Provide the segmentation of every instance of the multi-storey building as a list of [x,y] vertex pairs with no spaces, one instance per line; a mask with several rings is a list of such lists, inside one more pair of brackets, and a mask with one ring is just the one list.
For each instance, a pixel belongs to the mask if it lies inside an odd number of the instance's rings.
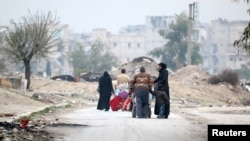
[[117,60],[123,63],[127,62],[133,59],[134,58],[141,56],[145,56],[145,51],[144,53],[145,47],[145,37],[144,35],[130,34],[132,33],[126,34],[120,34],[118,35],[112,34],[108,32],[104,29],[94,29],[91,34],[91,40],[93,41],[97,40],[101,40],[119,60]]
[[148,55],[149,51],[157,47],[161,47],[162,46],[166,43],[166,39],[159,35],[159,30],[163,30],[168,31],[169,29],[169,25],[175,22],[175,20],[174,16],[147,16],[146,19],[146,25],[127,26],[120,29],[120,33],[118,35],[112,34],[106,31],[106,29],[94,29],[91,34],[91,39],[92,41],[96,40],[100,40],[107,45],[117,58],[123,63],[130,61],[135,58]]
[[[46,72],[47,68],[51,70],[51,76],[66,74],[72,74],[72,67],[70,66],[69,59],[69,26],[67,25],[63,25],[63,24],[58,27],[62,29],[60,32],[56,33],[55,38],[59,39],[57,44],[51,49],[51,53],[49,54],[47,58],[44,58],[40,60],[37,60],[33,59],[31,63],[31,68],[32,74],[38,74],[36,73]],[[19,70],[23,65],[22,63],[18,65]],[[49,66],[48,64],[49,62]]]
[[220,20],[215,20],[211,22],[211,24],[207,29],[207,36],[203,42],[201,42],[201,54],[203,57],[203,63],[201,67],[211,74],[215,74],[218,73],[223,70],[228,68],[231,69],[240,69],[242,65],[245,65],[250,63],[250,58],[248,54],[240,48],[238,48],[234,46],[234,41],[240,38],[244,29],[248,23],[247,21],[234,21],[230,22],[226,20],[218,19]]
[[159,33],[160,30],[169,31],[169,26],[170,24],[174,24],[175,22],[176,17],[174,16],[147,16],[146,19],[146,29],[145,40],[145,44],[147,51],[149,51],[153,49],[158,47],[162,47],[163,45],[167,43],[166,39],[162,37]]

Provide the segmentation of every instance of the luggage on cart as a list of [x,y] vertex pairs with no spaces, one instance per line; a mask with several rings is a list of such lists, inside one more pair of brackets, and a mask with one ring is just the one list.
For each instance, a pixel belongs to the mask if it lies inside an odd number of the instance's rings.
[[122,111],[126,111],[130,109],[129,105],[130,107],[131,97],[127,97],[123,104],[122,109]]
[[122,98],[120,96],[116,96],[112,99],[111,99],[109,103],[112,110],[113,111],[117,111],[121,108]]
[[119,96],[123,99],[121,100],[125,100],[124,101],[128,98],[129,94],[128,92],[124,91],[120,91],[118,95]]

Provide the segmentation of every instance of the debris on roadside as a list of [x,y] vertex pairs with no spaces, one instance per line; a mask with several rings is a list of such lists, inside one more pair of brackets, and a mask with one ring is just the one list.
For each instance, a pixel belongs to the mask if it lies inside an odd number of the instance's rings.
[[75,82],[75,78],[73,76],[69,75],[61,75],[57,76],[54,76],[50,79],[56,80],[60,80],[64,81]]
[[49,136],[49,134],[45,129],[45,127],[50,126],[54,126],[58,120],[59,119],[50,120],[43,118],[45,117],[40,117],[42,118],[39,118],[31,120],[24,118],[20,120],[20,123],[17,122],[19,121],[7,122],[0,122],[0,140],[7,141],[24,141],[22,140],[28,141],[40,140],[39,141],[51,140],[52,136]]

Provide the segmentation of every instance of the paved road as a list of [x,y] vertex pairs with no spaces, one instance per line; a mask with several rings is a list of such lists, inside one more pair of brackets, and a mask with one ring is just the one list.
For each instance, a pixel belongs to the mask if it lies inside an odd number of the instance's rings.
[[169,119],[157,119],[155,115],[152,115],[152,118],[148,119],[144,119],[132,118],[131,112],[125,111],[119,111],[115,112],[111,111],[106,112],[104,111],[99,111],[92,107],[92,108],[76,110],[71,112],[66,115],[62,115],[59,119],[66,123],[83,124],[89,126],[77,127],[62,127],[55,130],[59,134],[64,136],[57,140],[74,141],[191,141],[206,141],[206,132],[201,132],[199,128],[194,124],[184,119],[180,116],[175,114],[170,115]]

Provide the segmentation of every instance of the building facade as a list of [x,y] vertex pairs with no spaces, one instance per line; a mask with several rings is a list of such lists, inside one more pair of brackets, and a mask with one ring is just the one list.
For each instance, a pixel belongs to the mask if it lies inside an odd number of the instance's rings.
[[112,34],[108,32],[104,29],[93,29],[93,30],[91,33],[91,41],[99,40],[103,42],[108,49],[117,57],[119,62],[124,63],[125,63],[132,60],[134,58],[141,56],[145,56],[145,37],[144,35],[130,34],[132,33],[125,34],[121,34],[115,35],[117,34]]
[[234,21],[230,22],[226,20],[218,19],[220,20],[217,20],[211,21],[211,25],[207,28],[207,34],[205,38],[206,39],[199,43],[201,43],[201,54],[203,58],[203,63],[201,66],[202,68],[211,74],[216,74],[220,72],[225,69],[240,69],[242,65],[246,65],[250,63],[250,58],[248,54],[241,48],[238,48],[234,46],[234,41],[240,38],[244,29],[248,23],[247,21]]

